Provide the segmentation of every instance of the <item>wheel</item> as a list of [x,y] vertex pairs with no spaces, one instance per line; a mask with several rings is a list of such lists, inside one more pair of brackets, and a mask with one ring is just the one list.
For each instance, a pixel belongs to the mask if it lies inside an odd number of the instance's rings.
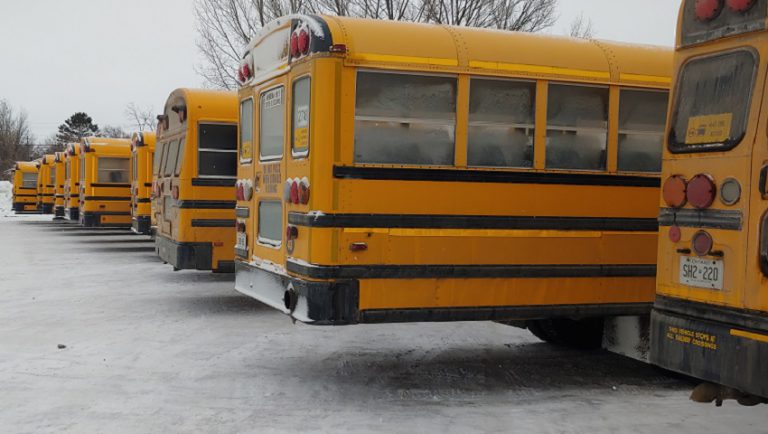
[[528,322],[528,328],[530,332],[543,341],[557,345],[565,346],[582,349],[596,349],[601,348],[603,336],[604,318],[590,318],[575,320],[564,318],[554,318],[552,319],[534,320]]

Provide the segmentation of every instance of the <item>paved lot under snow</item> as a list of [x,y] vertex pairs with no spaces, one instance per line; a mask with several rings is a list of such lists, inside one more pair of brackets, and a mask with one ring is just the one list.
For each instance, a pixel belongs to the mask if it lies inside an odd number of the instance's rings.
[[286,317],[234,292],[231,276],[197,272],[174,272],[156,258],[150,240],[121,231],[87,230],[51,222],[46,216],[0,218],[0,429],[4,432],[338,432],[576,432],[581,433],[610,432],[767,432],[768,406],[745,409],[732,402],[719,409],[687,401],[692,384],[646,365],[604,352],[585,352],[557,348],[537,341],[525,331],[491,323],[411,324],[323,328],[291,323]]

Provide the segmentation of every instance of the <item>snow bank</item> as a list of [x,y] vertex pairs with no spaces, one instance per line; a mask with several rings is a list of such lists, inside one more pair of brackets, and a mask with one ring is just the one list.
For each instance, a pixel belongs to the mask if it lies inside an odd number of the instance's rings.
[[0,181],[0,216],[8,216],[13,214],[13,203],[12,205],[13,187],[10,181]]

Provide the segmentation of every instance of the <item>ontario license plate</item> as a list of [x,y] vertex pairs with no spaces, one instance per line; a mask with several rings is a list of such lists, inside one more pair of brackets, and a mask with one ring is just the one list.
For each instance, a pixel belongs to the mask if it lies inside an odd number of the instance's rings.
[[236,236],[236,248],[245,249],[247,248],[247,237],[245,233],[239,232],[238,232]]
[[723,286],[724,264],[722,260],[716,260],[691,257],[680,257],[680,283],[689,286],[702,288],[723,290]]

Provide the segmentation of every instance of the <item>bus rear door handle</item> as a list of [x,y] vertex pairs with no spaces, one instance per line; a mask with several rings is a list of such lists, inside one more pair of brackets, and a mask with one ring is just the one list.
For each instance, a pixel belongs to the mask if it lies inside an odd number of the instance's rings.
[[762,199],[768,199],[768,187],[765,185],[768,181],[768,165],[764,165],[760,171],[759,182],[759,189]]

